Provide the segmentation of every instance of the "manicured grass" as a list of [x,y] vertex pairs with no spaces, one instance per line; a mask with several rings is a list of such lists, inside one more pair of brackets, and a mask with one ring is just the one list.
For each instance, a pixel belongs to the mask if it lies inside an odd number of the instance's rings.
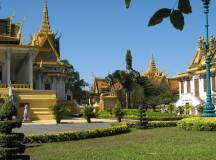
[[58,143],[53,143],[38,145],[32,145],[27,149],[27,153],[31,155],[32,160],[203,160],[216,159],[216,154],[215,150],[216,146],[216,133],[203,131],[204,132],[189,131],[185,131],[176,127],[172,128],[160,128],[144,130],[138,130],[134,129],[131,133],[111,137],[91,139],[77,141]]

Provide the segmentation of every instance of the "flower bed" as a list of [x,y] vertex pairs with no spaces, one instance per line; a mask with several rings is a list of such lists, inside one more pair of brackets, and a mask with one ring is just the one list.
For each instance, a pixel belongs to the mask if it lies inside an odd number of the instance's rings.
[[30,135],[25,138],[25,143],[48,143],[55,142],[70,141],[84,139],[92,138],[103,137],[127,133],[130,131],[129,127],[126,125],[120,125],[118,126],[114,126],[107,128],[93,130],[85,131],[73,132],[69,132],[50,134],[34,135]]
[[205,131],[216,131],[216,117],[194,117],[190,118],[186,118],[178,122],[178,127],[182,128],[183,129],[188,130]]

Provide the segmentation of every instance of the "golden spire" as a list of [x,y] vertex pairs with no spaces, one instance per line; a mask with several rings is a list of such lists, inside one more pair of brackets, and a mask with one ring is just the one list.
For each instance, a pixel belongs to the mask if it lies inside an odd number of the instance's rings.
[[153,54],[152,55],[149,65],[148,72],[152,73],[156,73],[157,72],[157,68],[155,62]]
[[52,31],[49,23],[48,8],[47,4],[47,0],[44,0],[44,6],[43,13],[43,17],[40,31],[41,33],[52,34]]

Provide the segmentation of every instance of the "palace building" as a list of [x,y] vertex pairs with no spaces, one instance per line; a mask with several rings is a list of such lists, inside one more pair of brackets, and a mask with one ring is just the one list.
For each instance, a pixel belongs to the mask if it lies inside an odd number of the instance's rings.
[[[198,47],[196,51],[195,55],[190,66],[188,68],[186,72],[176,75],[176,77],[179,81],[179,99],[176,105],[176,107],[185,105],[186,103],[191,105],[195,107],[202,104],[206,102],[206,71],[205,54],[206,56],[204,39],[203,37],[199,37],[198,42]],[[216,103],[216,99],[215,95],[216,91],[215,81],[216,81],[215,77],[216,69],[216,55],[214,54],[216,50],[216,41],[214,36],[210,36],[209,40],[210,48],[210,54],[212,55],[211,66],[211,87],[213,103],[215,104]]]
[[27,46],[23,44],[22,37],[23,22],[13,23],[13,17],[9,17],[4,19],[0,19],[0,96],[2,100],[8,93],[8,87],[11,86],[14,94],[16,96],[19,116],[22,117],[24,106],[26,103],[29,107],[30,117],[31,120],[54,119],[50,110],[51,106],[57,103],[64,104],[70,106],[74,106],[74,102],[72,99],[72,93],[65,88],[67,82],[68,72],[71,65],[62,60],[61,61],[60,46],[60,38],[53,31],[50,25],[48,13],[47,0],[44,0],[43,16],[40,31],[32,36],[30,41]]

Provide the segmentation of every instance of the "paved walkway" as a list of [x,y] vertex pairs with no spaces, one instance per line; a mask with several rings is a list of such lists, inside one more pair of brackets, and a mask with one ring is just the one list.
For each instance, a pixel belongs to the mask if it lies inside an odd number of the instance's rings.
[[100,128],[104,128],[109,127],[111,123],[116,122],[116,120],[110,119],[92,119],[92,122],[94,123],[86,123],[86,120],[81,118],[75,118],[77,119],[69,120],[63,120],[61,124],[56,124],[55,121],[51,120],[52,121],[35,121],[31,123],[23,123],[23,125],[21,128],[12,130],[15,132],[21,132],[27,134],[25,135],[36,134],[55,133],[59,132],[72,131],[78,131],[95,129]]

